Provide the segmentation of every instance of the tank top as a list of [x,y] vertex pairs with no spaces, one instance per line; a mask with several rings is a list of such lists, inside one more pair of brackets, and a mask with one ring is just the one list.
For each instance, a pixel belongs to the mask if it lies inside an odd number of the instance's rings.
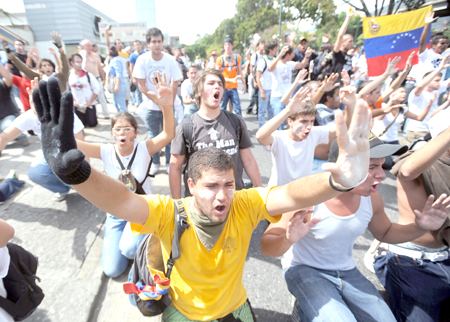
[[371,197],[361,197],[359,209],[354,214],[344,217],[337,216],[328,209],[324,203],[315,206],[314,209],[313,217],[321,217],[320,222],[313,226],[307,235],[294,244],[283,257],[282,264],[284,269],[300,265],[305,265],[316,268],[326,270],[351,270],[357,266],[352,256],[353,248],[356,238],[363,234],[372,218],[373,212],[372,208]]

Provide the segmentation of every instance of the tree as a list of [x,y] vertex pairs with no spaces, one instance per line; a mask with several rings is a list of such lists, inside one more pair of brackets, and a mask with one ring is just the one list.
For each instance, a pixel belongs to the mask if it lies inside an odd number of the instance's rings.
[[[423,0],[375,0],[374,7],[372,11],[370,11],[367,5],[365,0],[341,0],[348,4],[352,7],[357,11],[364,13],[366,17],[396,14],[401,7],[404,6],[406,7],[408,11],[419,9],[427,1]],[[359,1],[359,5],[357,2]]]
[[302,19],[311,19],[315,25],[319,25],[326,20],[331,16],[335,15],[336,7],[333,0],[285,0],[283,3],[283,7],[287,8],[291,13],[291,21],[301,20]]

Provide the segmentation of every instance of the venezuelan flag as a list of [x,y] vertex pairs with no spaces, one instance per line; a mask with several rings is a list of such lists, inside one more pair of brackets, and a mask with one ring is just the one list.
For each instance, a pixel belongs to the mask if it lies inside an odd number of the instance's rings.
[[[368,76],[376,76],[380,75],[385,71],[388,60],[400,55],[402,59],[396,67],[400,70],[404,69],[406,61],[410,54],[414,51],[418,54],[420,45],[420,38],[425,25],[425,15],[433,10],[432,5],[424,8],[396,15],[363,18],[363,25],[364,45],[368,68]],[[418,64],[418,55],[414,55],[412,65]],[[431,31],[427,39],[427,45],[431,40]]]

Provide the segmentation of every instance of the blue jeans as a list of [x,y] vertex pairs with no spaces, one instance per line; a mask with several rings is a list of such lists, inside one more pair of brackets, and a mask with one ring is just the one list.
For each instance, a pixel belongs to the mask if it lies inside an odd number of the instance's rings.
[[374,286],[355,268],[348,271],[332,271],[316,269],[305,265],[298,265],[300,266],[291,267],[285,272],[285,277],[289,291],[295,296],[299,304],[299,314],[302,322],[319,321],[347,322],[356,321],[372,322],[373,321],[386,322],[390,321],[395,322],[395,319],[390,309]]
[[24,182],[16,179],[7,179],[1,184],[0,185],[0,204],[4,203],[8,198],[21,188],[24,184]]
[[[0,120],[0,133],[7,129],[13,122],[16,118],[18,116],[13,115],[9,115],[1,119]],[[19,135],[17,139],[18,141],[22,141],[27,139],[27,136],[23,133]]]
[[266,122],[265,117],[266,111],[268,115],[267,121],[268,120],[270,120],[274,115],[273,109],[270,101],[271,97],[271,90],[265,90],[266,98],[264,101],[261,97],[261,91],[258,92],[259,107],[258,112],[259,127],[261,128],[265,123]]
[[450,259],[442,261],[434,262],[427,260],[414,259],[386,251],[386,255],[382,255],[375,257],[374,268],[378,278],[386,290],[389,298],[389,302],[397,321],[420,322],[424,322],[439,321],[441,303],[445,300],[450,297]]
[[224,90],[223,99],[221,103],[221,107],[222,111],[227,109],[228,102],[230,99],[232,106],[233,104],[233,109],[236,114],[241,116],[241,109],[239,96],[237,88],[233,89],[226,89]]
[[[274,115],[275,116],[279,114],[285,107],[285,103],[284,105],[281,101],[281,97],[271,97],[270,99],[270,103],[272,107]],[[278,129],[279,130],[283,130],[286,125],[287,127],[287,121],[284,121],[280,126]]]
[[36,183],[53,192],[58,193],[65,193],[70,190],[70,186],[62,182],[53,172],[43,156],[36,158],[32,163],[28,171],[28,176],[30,180]]
[[119,91],[118,93],[113,93],[113,98],[114,104],[118,112],[123,111],[129,111],[127,110],[126,101],[126,92],[127,88],[126,85],[127,85],[125,80],[121,78],[120,82]]
[[141,235],[135,236],[128,227],[125,229],[127,221],[120,219],[109,214],[107,214],[104,230],[104,236],[102,254],[102,265],[104,274],[112,278],[118,277],[120,275],[125,271],[128,265],[129,259],[133,259],[136,251],[141,241],[145,235]]
[[188,104],[184,105],[184,118],[188,118],[193,114],[199,110],[199,109],[196,104]]
[[[163,120],[163,114],[161,111],[149,110],[148,109],[146,117],[146,122],[145,122],[149,138],[155,137],[162,132]],[[165,148],[166,164],[169,164],[170,158],[170,152],[171,142]],[[153,160],[153,164],[160,165],[160,152],[157,152],[152,156]]]
[[131,103],[137,105],[135,106],[139,106],[142,102],[143,101],[142,97],[142,93],[140,91],[138,86],[136,85],[137,86],[135,91],[133,92],[131,92]]

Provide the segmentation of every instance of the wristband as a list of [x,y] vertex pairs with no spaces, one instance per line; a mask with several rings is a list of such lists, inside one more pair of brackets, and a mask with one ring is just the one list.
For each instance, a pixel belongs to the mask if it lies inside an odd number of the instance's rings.
[[348,192],[352,190],[356,187],[363,183],[367,178],[368,176],[368,172],[367,175],[359,182],[353,187],[348,189],[345,189],[339,188],[334,184],[332,179],[332,175],[330,173],[329,181],[330,187],[334,190],[340,192]]
[[91,167],[89,163],[85,160],[83,160],[76,170],[70,174],[68,175],[63,176],[65,177],[59,176],[59,178],[65,183],[71,185],[75,185],[80,184],[84,182],[89,178],[91,171]]
[[5,48],[5,50],[7,54],[11,53],[11,49],[9,47],[9,46]]

